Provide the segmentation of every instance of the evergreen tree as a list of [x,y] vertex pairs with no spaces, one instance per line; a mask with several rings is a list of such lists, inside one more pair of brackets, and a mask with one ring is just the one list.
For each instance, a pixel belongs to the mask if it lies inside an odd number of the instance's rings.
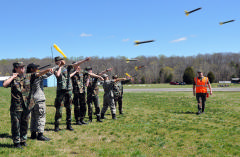
[[210,83],[214,83],[215,79],[215,76],[211,70],[207,75],[207,76],[209,79]]
[[183,79],[184,82],[186,82],[186,84],[193,84],[194,78],[194,72],[192,67],[187,67],[184,72]]

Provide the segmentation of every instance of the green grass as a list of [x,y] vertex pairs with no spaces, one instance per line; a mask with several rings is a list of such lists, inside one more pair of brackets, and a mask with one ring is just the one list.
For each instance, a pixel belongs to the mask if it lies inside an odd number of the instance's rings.
[[[140,157],[149,156],[240,156],[240,115],[239,92],[215,92],[207,101],[206,113],[199,116],[195,114],[197,110],[196,101],[191,92],[169,92],[147,93],[125,93],[124,98],[124,116],[117,115],[118,119],[114,121],[111,117],[109,109],[106,115],[107,119],[102,123],[97,123],[95,118],[92,123],[84,126],[79,126],[73,125],[74,131],[72,132],[66,130],[65,120],[66,115],[64,110],[63,117],[60,127],[62,130],[57,133],[53,131],[54,127],[54,117],[55,109],[53,105],[55,94],[55,88],[46,88],[45,91],[47,99],[47,113],[46,136],[52,138],[50,142],[45,142],[28,139],[28,147],[23,150],[19,150],[12,148],[9,108],[10,100],[10,89],[0,88],[1,96],[0,112],[1,116],[0,135],[0,156],[96,156],[136,156]],[[100,93],[100,103],[102,108],[102,93]]]

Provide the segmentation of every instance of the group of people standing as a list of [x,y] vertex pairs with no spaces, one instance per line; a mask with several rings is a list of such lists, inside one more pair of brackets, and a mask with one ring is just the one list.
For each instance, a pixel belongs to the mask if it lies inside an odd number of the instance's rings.
[[[93,103],[95,107],[94,115],[96,115],[97,122],[101,122],[105,117],[105,113],[110,106],[112,119],[116,119],[116,106],[118,101],[119,110],[119,114],[122,114],[122,103],[123,87],[121,85],[132,80],[129,78],[120,78],[116,75],[110,80],[106,73],[112,70],[112,68],[105,70],[98,74],[94,74],[91,67],[86,67],[85,69],[81,69],[80,65],[85,62],[90,61],[89,57],[83,60],[76,62],[74,62],[70,65],[66,65],[65,59],[59,56],[54,58],[56,66],[43,70],[39,71],[39,65],[32,63],[28,65],[26,73],[23,62],[17,62],[13,63],[13,75],[3,82],[3,87],[11,87],[11,104],[10,108],[12,137],[14,145],[14,147],[23,149],[23,146],[27,146],[26,142],[27,138],[28,124],[31,115],[31,124],[30,128],[31,132],[31,139],[35,139],[43,141],[49,141],[51,139],[43,135],[46,119],[46,99],[43,91],[43,87],[41,86],[42,80],[54,74],[57,79],[57,87],[55,103],[54,104],[56,109],[55,118],[55,126],[54,131],[58,132],[60,129],[59,125],[62,117],[62,111],[63,105],[66,109],[66,129],[72,131],[71,104],[74,103],[74,114],[76,122],[76,125],[88,124],[84,120],[88,105],[88,112],[89,122],[92,122],[93,118]],[[99,99],[98,94],[99,90],[98,83],[102,84],[104,90],[103,105],[101,112],[100,111]]]

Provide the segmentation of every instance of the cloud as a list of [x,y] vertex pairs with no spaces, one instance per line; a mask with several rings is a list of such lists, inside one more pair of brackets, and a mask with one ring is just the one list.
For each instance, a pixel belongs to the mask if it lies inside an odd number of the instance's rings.
[[129,38],[125,39],[121,40],[124,42],[130,41],[129,40]]
[[83,33],[79,35],[82,37],[91,37],[92,35],[93,34],[89,34]]
[[187,37],[181,37],[183,38],[176,39],[171,41],[171,43],[181,42],[182,41],[187,40]]

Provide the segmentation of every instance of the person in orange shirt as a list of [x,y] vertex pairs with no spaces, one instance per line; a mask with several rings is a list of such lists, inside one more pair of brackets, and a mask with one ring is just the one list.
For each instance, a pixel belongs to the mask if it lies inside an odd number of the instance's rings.
[[[198,77],[196,77],[194,78],[193,89],[193,93],[194,97],[196,94],[196,98],[198,103],[198,110],[197,114],[200,115],[198,114],[204,113],[205,105],[207,94],[207,85],[210,91],[210,95],[212,95],[212,90],[209,79],[207,78],[209,77],[204,77],[202,71],[200,70],[198,70]],[[201,98],[201,102],[200,100]]]

